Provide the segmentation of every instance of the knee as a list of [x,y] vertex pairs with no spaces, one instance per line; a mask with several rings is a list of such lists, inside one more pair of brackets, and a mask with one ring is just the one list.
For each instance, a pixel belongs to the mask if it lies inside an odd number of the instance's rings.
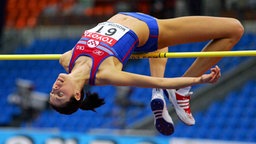
[[231,31],[231,36],[233,40],[238,41],[239,41],[242,36],[243,36],[244,32],[244,28],[240,21],[236,19],[232,18],[230,18],[231,26],[232,30]]

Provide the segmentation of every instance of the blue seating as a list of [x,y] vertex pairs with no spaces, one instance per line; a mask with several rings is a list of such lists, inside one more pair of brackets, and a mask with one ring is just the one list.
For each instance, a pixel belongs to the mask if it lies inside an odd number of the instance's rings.
[[[240,90],[233,91],[222,101],[216,102],[211,105],[205,112],[195,113],[195,117],[200,126],[206,128],[208,135],[206,136],[201,133],[202,129],[198,129],[198,126],[192,126],[195,135],[188,134],[184,134],[182,130],[175,131],[181,136],[184,137],[203,137],[213,139],[225,140],[246,141],[251,142],[256,140],[256,135],[251,131],[255,131],[256,126],[255,126],[254,122],[256,119],[256,111],[253,105],[256,105],[256,100],[251,100],[256,98],[252,95],[247,95],[243,93],[248,93],[249,90],[251,94],[256,93],[254,87],[256,86],[254,80],[247,82]],[[175,127],[179,128],[180,124]],[[204,116],[199,116],[198,120],[198,114]],[[251,87],[251,89],[248,90],[248,87]]]

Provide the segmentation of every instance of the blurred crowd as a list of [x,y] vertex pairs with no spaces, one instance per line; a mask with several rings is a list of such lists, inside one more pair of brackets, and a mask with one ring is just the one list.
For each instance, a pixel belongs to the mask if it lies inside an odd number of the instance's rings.
[[158,18],[169,18],[190,15],[202,15],[219,16],[234,17],[240,20],[256,20],[256,0],[42,0],[38,1],[34,0],[0,0],[0,51],[3,46],[4,40],[3,35],[4,29],[10,30],[21,30],[25,28],[29,28],[32,29],[42,25],[53,26],[63,25],[67,26],[74,25],[88,25],[97,23],[105,20],[114,14],[120,11],[136,11],[150,14]]
[[38,1],[32,0],[0,0],[0,48],[2,44],[2,36],[4,28],[9,29],[16,29],[18,30],[26,28],[34,28],[40,25],[80,25],[93,24],[105,20],[114,14],[120,11],[137,11],[149,14],[159,18],[169,18],[190,15],[200,15],[223,16],[234,17],[243,20],[256,20],[256,0],[195,0],[127,0],[42,0]]
[[159,18],[168,18],[189,15],[201,15],[224,16],[235,17],[241,19],[254,19],[256,18],[255,14],[256,2],[255,0],[214,0],[216,1],[208,0],[139,0],[42,0],[38,1],[30,0],[1,0],[1,10],[4,10],[1,16],[1,23],[7,27],[14,27],[20,29],[26,27],[34,27],[38,25],[61,25],[80,24],[94,23],[103,20],[120,11],[137,11],[150,14]]

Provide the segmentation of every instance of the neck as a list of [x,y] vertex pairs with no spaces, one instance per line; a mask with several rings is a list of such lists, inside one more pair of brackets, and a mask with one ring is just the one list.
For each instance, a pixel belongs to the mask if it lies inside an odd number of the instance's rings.
[[74,81],[74,82],[80,89],[81,90],[83,89],[84,85],[88,84],[88,80],[90,75],[90,68],[88,64],[81,62],[83,63],[76,63],[74,67],[69,75],[71,76]]

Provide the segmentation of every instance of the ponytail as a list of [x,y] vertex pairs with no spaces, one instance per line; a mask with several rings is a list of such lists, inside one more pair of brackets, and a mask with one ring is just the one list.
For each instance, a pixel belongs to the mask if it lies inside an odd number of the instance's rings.
[[[95,109],[96,108],[97,108],[103,105],[104,103],[105,105],[105,102],[103,98],[100,98],[98,94],[97,93],[93,93],[87,92],[86,95],[85,99],[82,101],[79,108],[83,110],[91,110],[95,112],[96,112]],[[83,95],[84,95],[84,92],[80,93]]]
[[91,110],[95,112],[95,108],[97,108],[104,104],[106,104],[105,103],[104,99],[99,97],[97,93],[92,93],[88,92],[87,91],[86,96],[84,100],[84,90],[81,90],[81,98],[78,102],[74,97],[71,97],[69,101],[60,106],[56,106],[54,105],[49,101],[50,104],[52,108],[56,110],[58,112],[62,114],[70,115],[71,114],[77,111],[79,108],[83,110]]

